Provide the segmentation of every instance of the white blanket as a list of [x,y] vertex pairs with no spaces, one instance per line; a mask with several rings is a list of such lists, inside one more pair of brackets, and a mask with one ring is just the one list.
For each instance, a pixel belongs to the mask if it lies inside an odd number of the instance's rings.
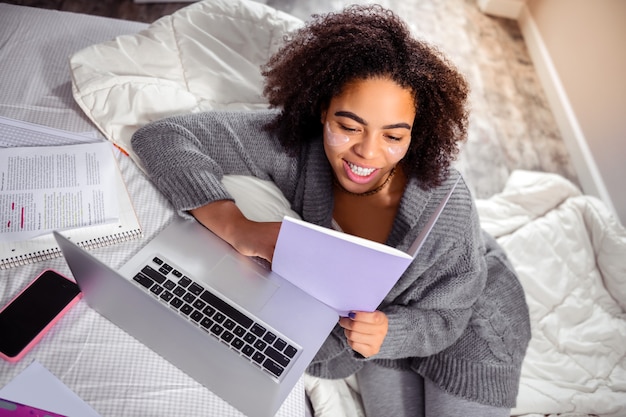
[[483,227],[501,243],[515,266],[525,290],[531,314],[532,337],[523,366],[520,392],[515,414],[538,413],[576,413],[618,417],[626,414],[626,231],[598,199],[582,195],[571,183],[556,175],[517,171],[512,174],[503,192],[489,199],[477,202]]
[[190,5],[169,16],[165,16],[137,34],[120,36],[113,40],[88,47],[70,58],[73,94],[76,102],[107,138],[126,151],[137,162],[130,145],[132,134],[145,123],[173,115],[219,109],[244,109],[267,108],[267,102],[262,95],[262,78],[259,67],[282,45],[285,34],[303,24],[299,19],[259,3],[243,0],[210,0]]
[[[515,171],[502,194],[478,203],[483,226],[503,245],[517,269],[526,292],[531,314],[533,336],[523,368],[521,389],[515,414],[576,413],[618,417],[626,414],[626,232],[598,199],[584,196],[570,183],[555,175]],[[158,21],[142,32],[90,47],[71,57],[74,97],[83,110],[108,138],[133,154],[129,144],[132,133],[143,124],[168,115],[222,108],[257,108],[267,106],[261,95],[262,85],[259,68],[278,47],[286,33],[302,24],[299,20],[258,3],[241,0],[211,0],[194,4]]]

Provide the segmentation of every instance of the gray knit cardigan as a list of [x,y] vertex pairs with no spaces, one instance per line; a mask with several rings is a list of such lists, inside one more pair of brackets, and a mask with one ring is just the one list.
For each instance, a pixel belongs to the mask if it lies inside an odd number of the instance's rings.
[[[491,237],[481,231],[475,206],[466,184],[461,180],[419,254],[378,308],[390,319],[388,333],[378,354],[366,359],[351,350],[340,327],[336,326],[308,368],[310,374],[324,378],[342,378],[357,372],[366,360],[385,366],[410,369],[429,379],[448,392],[467,399],[498,407],[514,407],[518,391],[521,365],[530,337],[529,315],[523,290],[504,252]],[[132,146],[155,185],[183,216],[187,210],[221,199],[232,199],[220,182],[224,174],[252,175],[275,183],[304,220],[331,228],[333,203],[332,172],[324,152],[322,140],[312,142],[298,156],[288,156],[274,135],[262,128],[276,114],[272,110],[250,112],[215,112],[178,116],[152,123],[138,130],[132,138]],[[425,191],[414,177],[409,179],[391,232],[386,243],[402,250],[407,250],[459,173],[454,170],[441,186]]]

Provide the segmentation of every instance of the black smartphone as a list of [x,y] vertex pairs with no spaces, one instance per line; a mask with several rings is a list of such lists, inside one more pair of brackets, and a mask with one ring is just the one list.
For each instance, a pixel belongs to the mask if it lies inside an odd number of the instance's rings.
[[51,269],[46,269],[39,275],[24,289],[7,304],[0,312],[0,357],[10,362],[15,362],[21,359],[72,306],[80,300],[82,294],[77,284],[63,275]]

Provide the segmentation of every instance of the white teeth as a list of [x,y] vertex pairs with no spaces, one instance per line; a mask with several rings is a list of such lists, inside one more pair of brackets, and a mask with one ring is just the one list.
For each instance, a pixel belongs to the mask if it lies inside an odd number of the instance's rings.
[[368,176],[372,174],[375,170],[375,168],[364,168],[356,165],[352,163],[348,162],[348,165],[353,173],[359,176]]

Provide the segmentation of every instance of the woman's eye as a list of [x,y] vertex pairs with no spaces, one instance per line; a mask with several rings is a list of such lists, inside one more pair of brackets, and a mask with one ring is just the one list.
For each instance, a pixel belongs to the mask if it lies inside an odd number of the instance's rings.
[[390,135],[386,135],[387,138],[393,141],[400,141],[403,139],[400,137],[398,137]]
[[340,125],[341,129],[347,132],[353,133],[357,132],[357,129],[348,127],[343,125]]

